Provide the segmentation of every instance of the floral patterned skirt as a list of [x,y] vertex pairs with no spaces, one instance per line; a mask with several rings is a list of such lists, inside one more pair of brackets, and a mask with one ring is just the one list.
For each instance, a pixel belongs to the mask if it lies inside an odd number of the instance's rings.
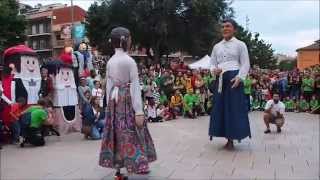
[[136,127],[135,122],[135,114],[132,105],[129,86],[124,88],[119,88],[118,96],[118,100],[117,104],[114,100],[109,99],[106,115],[106,123],[102,140],[102,144],[101,149],[99,160],[99,165],[103,167],[110,168],[126,168],[129,173],[137,173],[135,174],[145,173],[149,171],[149,163],[156,160],[156,153],[152,138],[147,127],[147,120],[142,128]]

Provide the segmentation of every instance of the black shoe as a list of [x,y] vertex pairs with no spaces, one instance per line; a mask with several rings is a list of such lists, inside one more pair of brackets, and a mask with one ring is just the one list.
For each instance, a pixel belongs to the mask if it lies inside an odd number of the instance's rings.
[[281,133],[281,128],[277,128],[277,133]]
[[264,131],[265,134],[267,134],[271,133],[270,129],[266,129],[268,130]]

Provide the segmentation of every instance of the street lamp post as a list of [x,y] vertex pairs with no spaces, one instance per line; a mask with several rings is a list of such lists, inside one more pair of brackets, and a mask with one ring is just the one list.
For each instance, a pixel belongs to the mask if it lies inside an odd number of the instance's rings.
[[73,35],[72,35],[74,23],[74,11],[73,0],[71,0],[71,37],[72,47],[74,44]]

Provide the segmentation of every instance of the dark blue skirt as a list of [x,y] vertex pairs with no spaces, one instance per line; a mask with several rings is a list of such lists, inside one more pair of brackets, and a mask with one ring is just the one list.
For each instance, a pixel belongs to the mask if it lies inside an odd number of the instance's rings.
[[247,137],[251,137],[247,106],[244,91],[244,87],[242,81],[237,88],[231,88],[232,84],[230,81],[237,75],[239,71],[237,70],[235,71],[228,71],[223,74],[223,83],[222,92],[218,94],[219,77],[214,83],[213,108],[211,114],[209,132],[210,139],[212,139],[212,136],[219,137],[224,137],[228,139],[237,140],[239,141]]

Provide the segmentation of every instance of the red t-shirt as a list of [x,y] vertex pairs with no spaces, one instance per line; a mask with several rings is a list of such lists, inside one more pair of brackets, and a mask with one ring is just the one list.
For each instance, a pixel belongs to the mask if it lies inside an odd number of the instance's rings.
[[11,117],[11,121],[14,122],[18,120],[19,120],[20,117],[22,112],[28,108],[27,104],[26,106],[22,106],[18,103],[15,103],[11,105],[11,111],[10,113]]

